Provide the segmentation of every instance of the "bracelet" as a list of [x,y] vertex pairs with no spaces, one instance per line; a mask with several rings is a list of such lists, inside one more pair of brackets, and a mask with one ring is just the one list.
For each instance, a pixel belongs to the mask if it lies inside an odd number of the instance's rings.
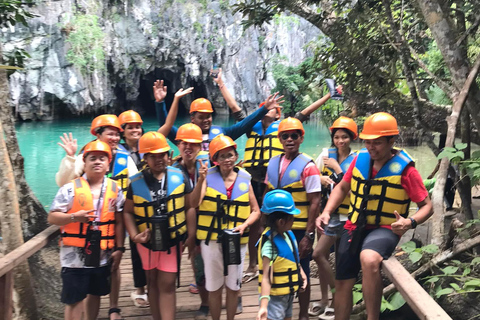
[[74,221],[75,221],[75,217],[74,213],[71,213],[71,220]]
[[271,299],[269,295],[263,295],[265,296],[261,296],[259,297],[259,301],[260,301],[265,298],[266,300],[267,298],[269,302],[270,300]]
[[117,251],[122,251],[120,252],[124,253],[126,249],[125,247],[114,247],[114,252]]
[[219,90],[222,90],[224,88],[225,84],[223,84],[219,86]]

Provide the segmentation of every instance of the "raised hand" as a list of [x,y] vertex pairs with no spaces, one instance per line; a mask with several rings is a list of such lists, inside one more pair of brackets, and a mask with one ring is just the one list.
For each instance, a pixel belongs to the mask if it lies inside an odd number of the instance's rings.
[[154,82],[153,91],[156,102],[162,102],[165,98],[167,94],[167,86],[164,86],[164,81],[162,80],[158,80]]
[[278,105],[284,102],[284,100],[281,100],[285,97],[283,95],[279,96],[278,97],[279,92],[277,92],[272,95],[268,96],[266,100],[265,99],[265,103],[264,107],[268,110],[270,110],[276,107],[281,107]]
[[179,99],[189,94],[193,91],[194,88],[192,87],[190,87],[184,90],[183,88],[182,88],[178,90],[175,94],[175,98],[178,99]]
[[77,150],[77,139],[73,139],[72,133],[70,132],[67,136],[67,133],[63,133],[63,138],[61,135],[60,138],[61,142],[57,143],[60,146],[66,151],[67,155],[73,157],[75,154]]
[[199,180],[203,181],[206,177],[208,170],[208,161],[206,161],[202,162],[201,160],[197,160],[200,164],[200,166],[198,174],[198,180]]
[[[213,77],[213,81],[219,86],[223,84],[222,73],[222,69],[220,68],[219,67],[217,77]],[[214,71],[212,68],[210,71],[210,75],[212,75]]]

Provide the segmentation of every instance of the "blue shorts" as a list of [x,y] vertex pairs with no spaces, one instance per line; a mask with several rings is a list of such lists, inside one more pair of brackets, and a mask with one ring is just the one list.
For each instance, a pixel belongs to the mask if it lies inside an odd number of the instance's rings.
[[[312,252],[310,252],[305,258],[301,259],[300,260],[300,264],[302,268],[306,275],[308,282],[310,278],[310,262],[312,258]],[[304,238],[305,234],[305,230],[292,230],[295,236],[297,242],[297,246],[299,246],[300,241]]]
[[324,230],[324,234],[328,236],[335,236],[339,238],[340,238],[346,221],[341,221],[337,219],[332,219],[334,220],[330,220],[328,225],[326,226]]
[[283,320],[286,318],[291,318],[293,314],[293,301],[294,295],[287,294],[289,295],[270,296],[270,300],[268,304],[267,312],[268,312],[267,318],[271,320]]

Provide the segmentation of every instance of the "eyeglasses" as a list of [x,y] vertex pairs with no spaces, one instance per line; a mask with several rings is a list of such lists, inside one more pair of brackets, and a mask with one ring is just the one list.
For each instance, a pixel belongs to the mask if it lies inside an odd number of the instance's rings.
[[223,154],[218,156],[217,160],[219,161],[223,161],[234,158],[236,154],[234,153],[229,153],[227,154]]
[[298,133],[294,133],[288,134],[289,133],[285,133],[281,134],[281,136],[282,141],[283,140],[287,140],[289,137],[293,140],[295,140],[299,139],[300,135]]

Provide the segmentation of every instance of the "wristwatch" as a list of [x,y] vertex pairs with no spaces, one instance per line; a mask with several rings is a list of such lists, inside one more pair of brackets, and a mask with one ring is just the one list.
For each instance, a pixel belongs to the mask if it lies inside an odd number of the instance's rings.
[[114,253],[116,251],[122,251],[120,252],[124,253],[126,249],[124,248],[126,247],[115,247],[114,249]]
[[410,221],[411,221],[411,225],[412,229],[415,229],[417,227],[417,223],[415,219],[411,217],[409,217]]
[[315,237],[315,232],[306,232],[305,235],[305,237],[309,238],[311,241],[314,241]]

